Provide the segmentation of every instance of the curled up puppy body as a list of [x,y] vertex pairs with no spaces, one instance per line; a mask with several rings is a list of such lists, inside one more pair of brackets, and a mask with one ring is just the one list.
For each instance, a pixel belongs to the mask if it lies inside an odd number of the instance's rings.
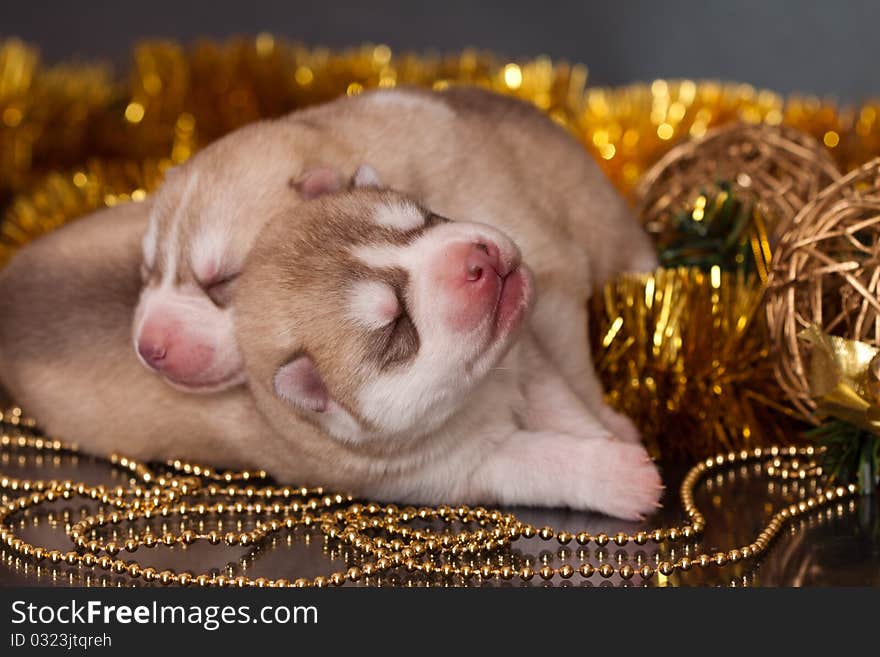
[[571,506],[634,519],[654,509],[661,490],[659,474],[641,444],[621,438],[596,418],[569,385],[542,345],[531,315],[536,300],[535,277],[515,243],[498,226],[447,220],[402,195],[383,190],[353,190],[306,203],[270,222],[253,250],[235,293],[238,338],[255,402],[273,429],[273,470],[281,479],[340,487],[361,496],[418,503],[469,503]]
[[181,394],[139,364],[131,347],[131,319],[140,294],[139,266],[142,240],[151,208],[149,202],[120,204],[74,221],[25,246],[0,271],[0,386],[33,417],[44,431],[99,456],[117,453],[144,460],[180,458],[234,468],[257,467],[259,437],[271,432],[256,409],[244,386],[210,395]]
[[532,263],[523,263],[521,251],[498,227],[445,220],[405,197],[387,191],[356,190],[289,207],[261,235],[232,297],[238,312],[237,330],[250,385],[208,395],[191,395],[174,389],[139,365],[130,346],[130,318],[138,298],[140,241],[150,207],[137,204],[118,206],[77,221],[24,248],[0,273],[0,383],[50,432],[96,454],[120,453],[146,460],[178,458],[233,468],[264,468],[279,481],[337,487],[358,495],[405,502],[554,505],[594,509],[629,518],[650,511],[659,495],[659,477],[643,448],[600,423],[569,385],[540,343],[534,307],[541,292],[555,293],[550,276],[541,290]]
[[[437,213],[484,222],[505,214],[510,235],[522,244],[527,260],[537,253],[536,275],[554,277],[555,288],[577,289],[582,296],[542,294],[538,320],[545,322],[545,346],[570,383],[598,414],[624,432],[633,432],[631,425],[604,406],[587,349],[585,299],[591,289],[619,270],[651,268],[657,263],[646,235],[582,146],[540,112],[522,102],[473,88],[455,88],[442,92],[407,89],[373,91],[299,111],[281,119],[257,123],[222,138],[171,173],[155,196],[143,245],[143,290],[134,316],[133,341],[139,360],[174,386],[190,392],[215,392],[244,382],[241,357],[234,336],[235,309],[231,294],[248,252],[270,216],[280,207],[306,201],[328,189],[341,190],[363,165],[370,165],[386,185],[418,199]],[[540,265],[561,250],[569,250],[571,269]],[[556,321],[561,314],[572,322]]]
[[[150,202],[85,218],[24,249],[0,275],[0,379],[48,431],[98,454],[116,451],[145,459],[184,458],[227,467],[263,467],[281,481],[337,486],[358,494],[401,500],[557,504],[633,517],[650,509],[659,493],[656,469],[649,463],[631,422],[605,405],[588,349],[585,302],[593,287],[620,270],[651,268],[656,262],[648,238],[581,146],[532,107],[478,90],[454,89],[441,94],[406,90],[367,93],[245,128],[211,145],[172,174]],[[344,191],[352,177],[362,185],[384,184],[420,202],[374,190]],[[386,333],[396,337],[379,357],[375,345]],[[118,231],[106,229],[121,213],[132,217]],[[393,313],[413,303],[409,324]],[[316,231],[329,218],[335,232]]]

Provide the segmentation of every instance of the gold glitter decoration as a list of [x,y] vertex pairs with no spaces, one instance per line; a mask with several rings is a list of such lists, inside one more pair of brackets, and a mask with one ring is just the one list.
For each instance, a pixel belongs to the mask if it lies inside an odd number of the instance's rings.
[[816,342],[799,339],[805,329],[815,329],[828,336],[836,336],[880,348],[880,265],[880,157],[855,170],[823,190],[796,215],[790,229],[782,239],[774,259],[766,306],[767,319],[776,356],[774,366],[778,380],[794,406],[804,418],[816,423],[816,403],[811,392],[808,374],[810,345]]
[[15,250],[29,241],[75,218],[102,208],[129,201],[140,202],[159,185],[168,162],[145,161],[141,163],[135,162],[107,162],[95,159],[71,172],[49,174],[37,185],[31,194],[17,196],[10,205],[0,226],[0,266],[11,257]]
[[114,103],[115,87],[107,67],[63,65],[41,68],[37,51],[14,39],[0,43],[0,208],[9,201],[11,195],[23,191],[32,182],[50,171],[72,167],[90,156],[102,154],[92,140],[91,129],[98,116],[104,115]]
[[[356,502],[349,496],[320,489],[268,485],[262,472],[215,473],[211,468],[171,461],[162,472],[120,455],[113,455],[110,462],[130,475],[129,486],[91,485],[71,480],[20,479],[0,474],[0,544],[25,560],[103,572],[151,584],[208,587],[328,587],[353,583],[372,584],[396,572],[422,574],[425,585],[465,585],[518,580],[611,580],[665,583],[675,574],[732,567],[758,560],[790,522],[839,503],[857,494],[857,486],[829,486],[813,447],[768,447],[721,454],[697,463],[685,476],[680,493],[684,523],[678,526],[631,532],[598,532],[556,530],[548,526],[538,528],[502,511],[469,506],[407,507]],[[549,544],[622,548],[685,541],[701,535],[707,522],[693,500],[696,487],[722,473],[749,464],[755,464],[765,476],[809,483],[809,496],[775,511],[750,543],[731,549],[667,557],[655,564],[604,560],[557,566],[510,565],[506,559],[514,542],[536,538]],[[278,533],[299,528],[317,528],[327,541],[347,546],[358,553],[358,565],[324,575],[286,579],[157,569],[122,556],[150,548],[184,546],[199,542],[232,547],[259,545]],[[15,528],[15,517],[49,503],[78,499],[100,503],[100,510],[68,525],[66,531],[72,550],[51,549],[22,540]],[[16,450],[33,450],[43,454],[76,453],[75,448],[39,433],[18,407],[0,414],[0,454]],[[101,538],[101,530],[152,518],[194,520],[196,529],[166,530],[157,535],[148,529],[134,533],[126,540]],[[198,520],[211,516],[252,519],[253,529],[199,530]]]
[[701,138],[689,140],[673,148],[642,177],[635,191],[641,217],[650,233],[661,243],[670,240],[669,232],[678,230],[675,220],[682,211],[689,211],[696,221],[702,220],[707,198],[729,193],[748,206],[745,210],[753,215],[747,237],[755,254],[767,254],[757,259],[762,263],[769,260],[769,254],[796,214],[809,199],[839,176],[837,167],[825,148],[810,136],[794,128],[761,124],[732,123],[712,130]]
[[694,268],[661,269],[652,274],[620,276],[592,298],[591,330],[597,370],[607,390],[609,403],[635,421],[651,454],[665,458],[684,459],[703,458],[721,450],[737,450],[776,441],[786,443],[797,437],[781,403],[783,396],[775,380],[763,318],[762,288],[755,276],[725,272],[716,266],[706,273]]
[[417,85],[441,89],[452,84],[479,84],[535,103],[586,146],[622,192],[629,195],[639,178],[679,141],[704,135],[713,127],[734,121],[795,126],[822,142],[844,171],[880,154],[880,125],[876,101],[857,108],[839,108],[812,98],[784,98],[748,85],[686,80],[662,80],[612,89],[587,87],[587,68],[540,58],[512,63],[472,49],[448,56],[395,54],[385,45],[368,45],[340,52],[292,44],[266,33],[251,39],[238,39],[223,43],[205,41],[188,48],[174,42],[147,42],[134,49],[130,71],[120,78],[101,66],[41,66],[37,51],[17,40],[0,41],[0,212],[4,213],[14,195],[31,192],[51,173],[72,172],[99,158],[104,169],[149,160],[165,164],[182,162],[203,145],[250,121],[270,117],[366,88]]

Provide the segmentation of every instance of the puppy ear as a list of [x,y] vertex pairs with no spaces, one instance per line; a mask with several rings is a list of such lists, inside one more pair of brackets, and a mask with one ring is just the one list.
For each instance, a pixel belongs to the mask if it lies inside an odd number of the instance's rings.
[[352,187],[382,187],[382,184],[378,174],[374,168],[367,164],[363,164],[356,170],[352,178]]
[[310,357],[304,355],[298,357],[279,368],[274,378],[274,390],[279,397],[294,406],[301,409],[319,413],[326,411],[329,403],[329,393],[314,364]]
[[305,171],[301,176],[290,181],[290,185],[306,200],[313,199],[324,194],[336,192],[342,189],[343,185],[343,181],[341,176],[338,171],[330,167],[319,167]]

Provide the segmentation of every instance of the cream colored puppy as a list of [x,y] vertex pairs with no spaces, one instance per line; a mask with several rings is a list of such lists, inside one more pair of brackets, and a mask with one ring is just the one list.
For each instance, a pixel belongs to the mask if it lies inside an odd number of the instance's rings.
[[496,226],[450,220],[432,213],[411,199],[389,191],[358,189],[290,205],[266,227],[247,263],[232,300],[238,311],[238,336],[254,398],[242,386],[209,396],[177,392],[139,365],[129,346],[128,320],[138,297],[137,246],[145,216],[138,206],[124,206],[80,220],[25,248],[0,275],[0,374],[5,385],[54,434],[71,438],[92,453],[120,452],[144,459],[186,458],[233,467],[262,467],[281,481],[339,487],[358,495],[405,502],[561,505],[633,518],[652,510],[660,493],[659,475],[641,445],[618,440],[578,398],[540,344],[534,313],[536,279],[515,243]]
[[189,391],[216,391],[243,382],[242,361],[234,336],[236,310],[229,300],[244,261],[265,222],[282,205],[310,199],[323,192],[342,189],[359,169],[364,185],[380,177],[387,186],[413,196],[438,213],[488,223],[504,216],[506,230],[522,247],[542,289],[546,278],[554,281],[539,297],[535,321],[546,325],[541,329],[543,345],[577,394],[615,431],[632,438],[633,426],[604,406],[588,352],[585,302],[590,291],[617,271],[651,269],[657,264],[653,249],[634,217],[584,149],[538,110],[517,100],[465,87],[438,92],[409,89],[373,91],[301,111],[279,120],[255,124],[223,138],[172,173],[155,198],[143,244],[144,287],[134,318],[134,342],[141,361],[174,385]]
[[115,452],[142,459],[187,458],[233,468],[254,467],[268,456],[260,451],[261,440],[269,431],[244,386],[213,395],[187,395],[174,390],[139,364],[131,347],[131,320],[140,292],[141,243],[150,210],[149,202],[119,205],[75,221],[24,247],[0,272],[0,385],[52,435],[78,444],[90,453],[105,455]]
[[238,340],[256,404],[275,430],[272,469],[287,480],[325,483],[374,498],[422,503],[473,503],[569,506],[635,519],[654,509],[662,489],[659,474],[641,444],[621,441],[577,396],[544,346],[546,324],[529,315],[538,293],[563,297],[572,292],[554,281],[577,263],[561,249],[553,263],[561,275],[555,280],[546,262],[543,287],[536,291],[530,262],[503,230],[510,225],[506,215],[487,223],[451,221],[396,193],[380,190],[358,190],[333,194],[283,212],[266,227],[246,263],[233,303],[237,310]]
[[[289,224],[315,225],[315,206],[346,198],[350,231],[360,231],[360,214],[391,234],[412,232],[413,215],[366,196],[344,192],[352,175],[360,185],[386,184],[414,195],[434,218],[454,215],[483,226],[490,238],[453,249],[461,258],[490,258],[474,268],[507,280],[506,268],[521,257],[532,271],[522,270],[523,308],[535,306],[514,369],[533,363],[534,378],[548,385],[522,389],[519,403],[498,387],[494,367],[509,368],[505,358],[521,319],[487,338],[468,358],[455,351],[444,376],[461,379],[460,395],[426,403],[435,392],[431,378],[375,378],[372,397],[363,399],[364,409],[386,408],[377,429],[379,455],[411,429],[439,431],[453,420],[469,431],[486,419],[486,436],[497,435],[495,420],[472,415],[468,400],[481,398],[502,414],[518,408],[514,424],[523,428],[548,426],[565,440],[545,444],[556,449],[574,439],[595,438],[597,451],[614,444],[630,455],[617,454],[622,468],[637,474],[619,481],[640,484],[617,507],[569,488],[565,501],[524,486],[519,500],[531,504],[561,503],[632,516],[645,511],[657,496],[657,476],[640,446],[618,443],[639,438],[630,422],[604,405],[587,346],[585,302],[592,287],[620,269],[649,269],[656,262],[647,238],[583,149],[531,107],[478,90],[463,89],[437,94],[410,91],[378,92],[335,102],[279,121],[254,125],[211,146],[172,175],[151,204],[118,209],[81,221],[25,249],[0,276],[0,377],[15,397],[35,413],[50,431],[74,439],[96,453],[117,450],[143,458],[183,457],[230,465],[264,466],[282,479],[331,475],[319,462],[306,473],[284,456],[302,451],[284,440],[305,411],[278,383],[311,371],[282,358],[258,326],[287,300],[268,300],[276,286],[239,294],[236,279],[257,238],[266,264],[279,266],[272,253],[284,249],[282,229],[260,238],[263,225],[282,208]],[[385,491],[356,464],[327,480],[360,491],[430,500],[441,492],[428,476],[420,493],[417,477],[395,478],[400,465],[378,458],[368,472],[390,472]],[[350,417],[331,413],[306,419],[303,446],[332,439],[346,443],[373,426],[351,406]],[[393,238],[357,256],[364,270],[384,269],[405,251],[411,255],[391,268],[415,277],[420,251],[406,249]],[[131,315],[135,316],[135,338],[143,361],[180,361],[186,373],[149,362],[169,380],[186,389],[229,390],[209,397],[178,394],[138,365],[131,347]],[[305,275],[315,266],[308,253],[335,267],[333,239],[310,242],[302,254]],[[166,326],[177,347],[140,348],[155,323]],[[515,503],[517,495],[460,487],[449,495]],[[251,371],[262,412],[276,431],[269,431],[241,385]],[[366,313],[374,304],[383,287],[367,284],[354,296]],[[423,433],[411,442],[415,461],[428,463],[432,453]],[[460,322],[492,323],[489,311],[476,302]],[[141,291],[134,275],[141,258],[131,250],[145,229]],[[320,376],[330,407],[346,397]],[[579,454],[597,467],[595,477],[614,471],[596,455]],[[402,388],[408,381],[431,395],[415,399]],[[344,231],[335,236],[347,254],[353,238]],[[261,267],[252,257],[248,279],[259,280]],[[256,354],[245,372],[241,352]],[[266,388],[267,362],[278,367]],[[429,339],[417,330],[402,332],[420,341]],[[321,301],[312,296],[314,316],[321,316]],[[450,343],[475,350],[473,339]],[[427,272],[440,265],[436,258],[423,263]],[[430,374],[432,366],[420,364],[417,371]],[[469,358],[482,364],[471,374]],[[323,376],[320,360],[311,369]],[[535,436],[520,435],[524,446]]]

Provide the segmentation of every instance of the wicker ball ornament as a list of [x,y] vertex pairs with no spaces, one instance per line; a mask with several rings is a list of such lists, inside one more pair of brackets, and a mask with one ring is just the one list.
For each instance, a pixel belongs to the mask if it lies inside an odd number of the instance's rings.
[[798,336],[805,328],[816,327],[826,334],[863,342],[880,347],[880,157],[867,163],[826,187],[793,218],[775,253],[766,300],[766,312],[775,358],[775,370],[778,381],[791,402],[804,419],[817,422],[815,401],[811,397],[808,379],[810,345]]
[[[738,123],[724,126],[675,147],[647,173],[636,189],[642,220],[654,237],[664,268],[649,277],[623,277],[606,286],[591,305],[591,328],[597,367],[613,406],[635,420],[651,453],[690,458],[709,456],[718,445],[732,451],[794,439],[800,426],[784,414],[786,396],[777,384],[769,352],[762,297],[773,248],[809,198],[841,175],[824,147],[807,134],[787,127]],[[677,431],[689,437],[680,441]]]
[[812,137],[799,130],[780,125],[733,123],[710,131],[702,138],[689,140],[673,148],[646,173],[635,190],[640,215],[647,229],[662,243],[666,232],[673,230],[673,218],[683,210],[692,209],[701,196],[719,191],[719,184],[728,184],[734,194],[753,203],[765,219],[767,236],[771,245],[775,244],[796,215],[811,197],[839,176],[838,169],[825,148]]

